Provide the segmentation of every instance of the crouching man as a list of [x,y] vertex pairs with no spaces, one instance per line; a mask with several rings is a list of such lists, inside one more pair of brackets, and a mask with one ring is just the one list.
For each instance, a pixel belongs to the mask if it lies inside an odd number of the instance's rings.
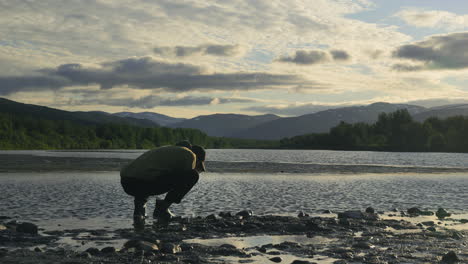
[[168,208],[174,203],[179,204],[184,197],[192,188],[197,182],[199,178],[199,173],[205,171],[204,161],[206,153],[202,147],[196,145],[192,146],[186,140],[175,146],[166,146],[157,148],[146,152],[121,170],[121,183],[123,188],[126,193],[134,197],[134,223],[135,227],[139,227],[144,226],[144,220],[146,217],[146,206],[149,196],[167,193],[164,200],[156,200],[156,206],[152,217],[159,223],[166,226],[173,215]]

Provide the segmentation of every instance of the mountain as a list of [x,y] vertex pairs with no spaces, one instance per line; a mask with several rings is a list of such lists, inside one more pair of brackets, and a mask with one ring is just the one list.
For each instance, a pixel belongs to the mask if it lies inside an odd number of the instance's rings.
[[252,116],[236,114],[214,114],[212,115],[200,116],[177,123],[170,126],[172,127],[189,128],[193,128],[198,129],[206,133],[210,136],[225,137],[229,137],[236,133],[246,129],[254,127],[270,121],[280,119],[280,117],[275,115],[269,114],[264,115]]
[[413,115],[413,118],[417,121],[423,121],[428,118],[431,117],[437,117],[441,119],[444,119],[451,116],[458,116],[456,115],[464,116],[468,116],[468,104],[456,104],[452,105],[448,105],[436,107],[431,108],[426,111]]
[[85,112],[80,111],[76,112],[65,111],[38,105],[26,104],[13,101],[4,98],[0,98],[0,112],[7,113],[31,116],[37,118],[52,120],[66,120],[88,125],[93,125],[107,123],[113,123],[130,125],[144,127],[156,127],[157,125],[153,121],[131,118],[125,118],[112,115],[108,113],[99,111]]
[[129,117],[137,119],[144,119],[152,121],[162,126],[169,126],[176,123],[186,120],[185,118],[176,118],[161,114],[150,112],[142,112],[138,113],[128,112],[120,112],[118,113],[114,113],[113,115],[121,117]]
[[274,140],[283,138],[312,133],[319,133],[328,132],[330,128],[334,127],[342,121],[349,123],[355,123],[359,122],[372,123],[377,121],[378,115],[383,112],[387,113],[395,111],[399,109],[407,109],[412,114],[423,112],[427,108],[412,105],[381,103],[375,103],[367,106],[361,106],[347,107],[327,110],[311,114],[304,115],[297,117],[281,118],[232,134],[233,137],[244,138]]

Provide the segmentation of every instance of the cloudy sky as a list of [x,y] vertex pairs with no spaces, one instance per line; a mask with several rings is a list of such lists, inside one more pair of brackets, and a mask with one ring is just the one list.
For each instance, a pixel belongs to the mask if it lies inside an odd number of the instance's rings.
[[129,111],[133,112],[152,111],[176,117],[192,117],[206,114],[223,113],[299,115],[338,106],[359,105],[376,102],[411,103],[428,106],[468,101],[468,2],[456,0],[287,0],[74,0],[0,0],[0,97],[67,110],[98,110],[112,112]]

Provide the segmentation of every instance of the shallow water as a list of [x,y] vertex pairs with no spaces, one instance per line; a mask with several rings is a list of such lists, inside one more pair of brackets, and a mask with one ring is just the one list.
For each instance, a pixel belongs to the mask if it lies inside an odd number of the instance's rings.
[[[206,215],[223,211],[230,211],[234,212],[248,208],[258,214],[296,214],[301,210],[311,213],[317,213],[325,209],[340,211],[365,208],[371,206],[378,210],[387,211],[393,208],[407,209],[414,206],[435,210],[442,207],[452,212],[468,212],[468,175],[464,174],[365,174],[349,175],[273,174],[253,174],[207,173],[202,175],[199,182],[180,205],[173,205],[173,210],[176,214],[187,216]],[[124,193],[120,185],[119,172],[49,172],[47,173],[0,173],[0,215],[5,215],[23,220],[34,221],[44,227],[65,228],[84,228],[88,225],[94,228],[105,227],[126,227],[130,226],[133,203],[132,198]],[[154,207],[154,198],[149,205],[149,214]]]

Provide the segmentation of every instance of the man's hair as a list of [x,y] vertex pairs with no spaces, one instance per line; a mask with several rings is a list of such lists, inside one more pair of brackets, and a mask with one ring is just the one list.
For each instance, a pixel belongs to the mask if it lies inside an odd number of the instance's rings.
[[191,142],[187,140],[184,140],[180,141],[175,144],[176,146],[185,147],[189,149],[193,148],[192,147],[191,143],[189,143]]
[[205,161],[206,152],[205,151],[202,146],[197,145],[193,145],[191,151],[192,149],[192,151],[197,157],[197,159],[201,161]]

